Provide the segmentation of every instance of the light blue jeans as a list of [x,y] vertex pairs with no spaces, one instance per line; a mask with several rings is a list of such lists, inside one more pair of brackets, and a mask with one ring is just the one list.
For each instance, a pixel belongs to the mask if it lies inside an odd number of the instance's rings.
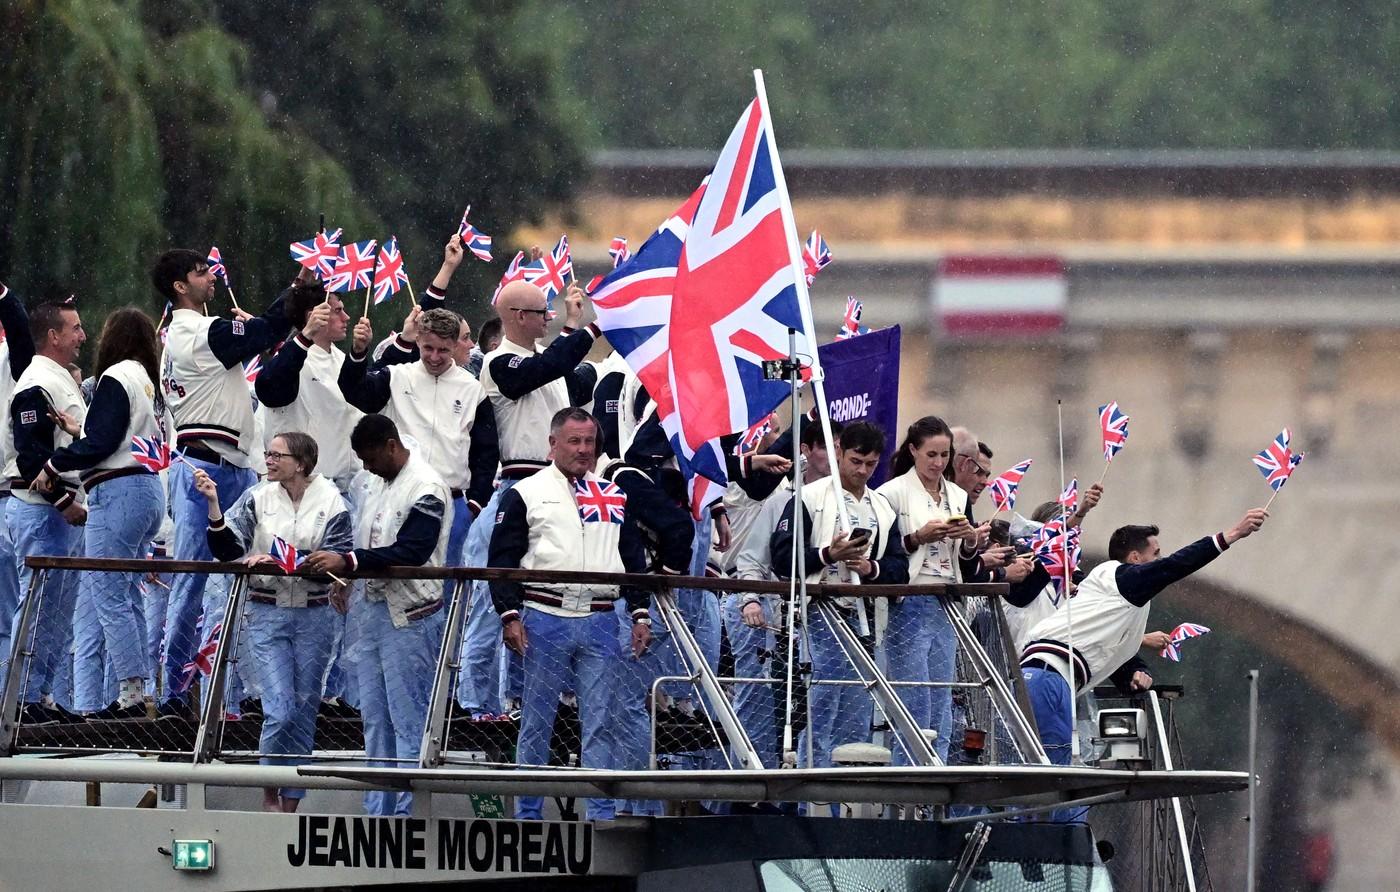
[[[506,697],[516,696],[520,690],[519,657],[504,648],[500,621],[492,600],[488,583],[484,580],[463,583],[462,591],[468,594],[469,599],[460,656],[461,668],[457,681],[457,700],[462,707],[476,714],[498,714],[502,712],[501,665],[507,663]],[[501,496],[519,483],[518,479],[504,478],[480,514],[483,522],[473,524],[466,537],[462,566],[477,568],[486,567],[491,537]]]
[[[935,682],[955,681],[957,646],[956,634],[938,599],[929,595],[903,598],[891,607],[885,641],[889,677],[894,681]],[[947,761],[952,728],[951,689],[946,687],[897,687],[900,698],[920,727],[936,730],[938,734],[934,747],[941,760]],[[893,748],[892,765],[912,765],[904,747],[896,744]]]
[[[27,703],[38,702],[49,693],[60,706],[71,709],[71,650],[73,638],[73,613],[79,574],[59,571],[48,571],[41,587],[34,593],[40,599],[27,627],[20,628],[21,611],[16,611],[12,625],[12,636],[26,642],[32,641],[33,656],[28,665],[14,668],[26,674],[21,700]],[[6,509],[7,520],[14,539],[17,575],[21,588],[21,607],[30,595],[30,584],[35,572],[24,564],[27,556],[77,556],[81,551],[82,529],[69,524],[57,509],[47,504],[32,504],[11,496]]]
[[[814,768],[832,767],[832,750],[839,745],[852,742],[870,742],[871,736],[872,700],[860,685],[829,685],[813,684],[810,691],[812,726],[805,733],[813,733]],[[813,607],[809,612],[809,658],[813,665],[813,680],[857,680],[857,675],[823,616]],[[852,631],[857,631],[855,615],[853,611],[841,618]]]
[[[650,610],[652,636],[648,648],[639,659],[633,659],[629,649],[633,624],[623,599],[617,599],[618,644],[622,654],[612,715],[608,728],[612,741],[615,768],[622,770],[645,770],[649,768],[651,740],[651,715],[648,706],[653,684],[658,677],[681,674],[671,635],[654,607]],[[660,800],[616,800],[617,810],[636,815],[664,815],[664,806]]]
[[[771,676],[772,657],[776,647],[775,634],[767,628],[753,628],[742,621],[742,594],[729,594],[724,597],[723,616],[733,658],[735,676],[743,678],[767,678]],[[735,683],[732,700],[735,711],[766,768],[776,768],[780,763],[777,741],[777,725],[775,717],[775,687],[771,685]],[[767,598],[758,602],[762,608],[765,626],[772,626],[773,612]]]
[[[215,585],[207,591],[209,580],[208,574],[175,574],[168,599],[163,652],[162,698],[165,702],[185,699],[185,694],[177,694],[186,678],[184,669],[202,643],[196,629],[201,611],[205,614],[204,635],[222,620],[229,579],[225,576],[215,577]],[[257,482],[255,473],[248,469],[190,459],[175,462],[170,469],[168,481],[174,527],[173,559],[178,560],[212,560],[206,537],[208,522],[208,503],[193,486],[192,465],[205,471],[216,482],[221,510],[226,510],[248,489]],[[230,675],[227,698],[236,706],[236,684]]]
[[[330,661],[336,628],[333,618],[338,615],[326,603],[303,607],[281,607],[270,604],[249,602],[245,614],[248,661],[243,665],[250,683],[260,690],[263,720],[260,742],[263,765],[295,765],[305,761],[294,757],[309,755],[313,749],[323,676]],[[282,788],[280,795],[287,798],[303,798],[306,790],[299,788]]]
[[[433,680],[444,628],[445,611],[441,609],[402,628],[393,627],[386,602],[357,597],[353,608],[358,622],[358,636],[352,661],[357,672],[366,755],[374,767],[417,767]],[[411,809],[412,794],[392,791],[374,791],[364,794],[364,809],[371,815],[408,815]]]
[[[108,682],[131,678],[150,678],[152,668],[144,649],[146,633],[141,573],[84,572],[80,578],[74,624],[74,699],[77,712],[93,712],[106,707],[114,698]],[[144,559],[165,512],[165,497],[159,478],[151,473],[116,478],[98,484],[88,492],[88,517],[84,532],[86,558]]]
[[[517,762],[523,766],[543,766],[549,763],[551,737],[561,695],[572,678],[577,695],[581,728],[581,766],[606,770],[615,766],[609,730],[616,701],[617,681],[622,662],[617,631],[617,618],[612,610],[578,617],[559,616],[526,607],[523,622],[528,640],[523,666],[522,715],[518,739]],[[516,798],[516,819],[542,819],[542,796],[521,796]],[[586,807],[587,820],[610,820],[615,816],[614,799],[589,798]]]
[[7,493],[4,501],[0,503],[0,679],[4,678],[10,661],[13,642],[11,632],[20,596],[20,591],[13,539],[10,533],[5,507],[9,498]]

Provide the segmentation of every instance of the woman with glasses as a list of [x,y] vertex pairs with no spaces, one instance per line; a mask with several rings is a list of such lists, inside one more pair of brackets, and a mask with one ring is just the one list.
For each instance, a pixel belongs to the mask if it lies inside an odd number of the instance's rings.
[[[926,416],[912,424],[892,463],[892,479],[878,489],[897,511],[899,529],[907,531],[903,541],[909,556],[910,584],[955,583],[961,581],[960,543],[977,537],[967,518],[968,494],[944,475],[952,453],[952,433],[946,422],[935,416]],[[953,682],[956,668],[956,635],[937,597],[911,595],[892,605],[885,642],[890,677],[899,682]],[[946,687],[900,687],[898,693],[920,726],[938,731],[934,747],[945,762],[951,730],[951,689]],[[909,764],[906,747],[894,746],[894,764]]]
[[[324,677],[331,657],[335,625],[326,611],[345,595],[326,578],[254,576],[250,581],[245,617],[248,649],[245,672],[252,688],[260,692],[264,716],[260,744],[263,764],[296,764],[312,751]],[[226,561],[240,560],[252,567],[279,564],[273,552],[279,541],[294,549],[298,561],[313,550],[349,551],[353,545],[350,510],[333,482],[314,472],[318,456],[317,443],[306,433],[288,431],[273,438],[265,451],[267,478],[244,493],[224,515],[220,511],[216,483],[202,470],[194,471],[195,486],[208,502],[208,544],[215,558]],[[264,789],[265,811],[295,812],[306,791],[298,788]]]
[[[58,475],[77,471],[88,496],[84,556],[88,558],[144,559],[165,513],[165,495],[158,473],[136,461],[132,448],[132,437],[163,439],[163,403],[153,383],[158,379],[157,340],[154,322],[138,308],[125,307],[107,316],[98,342],[95,391],[81,428],[60,411],[51,416],[78,439],[55,451],[35,480],[32,487],[47,492]],[[82,572],[74,625],[74,709],[96,719],[145,719],[145,680],[153,671],[144,644],[146,637],[141,574],[133,573]],[[103,676],[117,679],[117,691],[110,691]]]

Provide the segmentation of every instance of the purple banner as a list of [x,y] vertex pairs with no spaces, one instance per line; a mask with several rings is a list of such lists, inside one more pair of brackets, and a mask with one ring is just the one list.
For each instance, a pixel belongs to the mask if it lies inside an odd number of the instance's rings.
[[[828,411],[832,421],[847,424],[858,420],[877,424],[886,434],[886,452],[869,485],[875,487],[886,480],[895,447],[902,433],[898,428],[899,367],[901,334],[898,325],[848,339],[820,345],[819,350],[821,365],[825,372],[825,391]],[[830,457],[834,467],[835,455]]]

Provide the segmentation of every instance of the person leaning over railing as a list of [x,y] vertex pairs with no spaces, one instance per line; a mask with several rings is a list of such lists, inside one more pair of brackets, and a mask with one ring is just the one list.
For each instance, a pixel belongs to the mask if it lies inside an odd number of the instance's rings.
[[[78,472],[88,496],[88,515],[84,539],[84,555],[89,558],[144,559],[166,513],[166,498],[159,475],[136,461],[132,452],[133,437],[163,440],[163,402],[157,394],[158,344],[154,323],[142,310],[127,306],[108,315],[98,341],[95,393],[80,430],[72,426],[78,439],[54,451],[35,479],[34,488],[46,492],[62,474]],[[153,667],[144,649],[145,623],[140,574],[87,572],[79,575],[79,606],[74,619],[75,652],[73,669],[75,710],[104,719],[144,719],[146,679],[152,677]],[[120,681],[116,702],[110,701],[104,675]]]
[[[804,485],[801,493],[806,552],[805,565],[808,582],[844,582],[857,575],[861,584],[905,584],[909,577],[909,564],[898,516],[886,498],[866,486],[880,461],[886,439],[878,426],[859,421],[844,428],[838,440],[835,467],[840,481],[842,502],[839,507],[829,478]],[[870,741],[872,703],[868,693],[859,685],[817,685],[810,689],[814,767],[831,767],[831,751],[842,743]],[[845,655],[833,631],[815,608],[808,614],[810,658],[816,680],[856,680],[855,669]],[[790,579],[794,544],[793,527],[794,509],[791,500],[773,534],[770,547],[775,576]],[[839,599],[836,606],[842,622],[858,633],[858,611],[867,611],[868,603],[861,599]],[[838,523],[838,513],[845,511],[846,523]]]
[[[328,578],[285,578],[258,575],[251,580],[245,616],[249,658],[243,661],[245,675],[260,694],[264,714],[260,743],[263,764],[293,764],[312,751],[323,677],[331,657],[335,626],[327,612],[334,583]],[[216,560],[241,560],[250,566],[276,565],[273,547],[278,538],[300,554],[314,550],[347,551],[353,544],[349,508],[333,481],[314,472],[319,454],[316,441],[302,432],[284,432],[270,440],[265,454],[268,467],[267,478],[244,493],[224,515],[219,509],[217,483],[203,470],[196,470],[193,483],[208,502],[208,544]],[[264,788],[265,811],[295,812],[306,790],[297,788]]]
[[[541,766],[549,762],[551,736],[561,693],[572,679],[578,698],[581,729],[581,763],[586,768],[613,769],[615,760],[609,727],[624,657],[619,642],[614,600],[620,595],[616,586],[584,583],[554,584],[490,580],[490,591],[501,621],[503,642],[523,658],[522,716],[517,748],[519,764]],[[553,415],[548,442],[552,463],[501,495],[487,566],[539,570],[572,570],[600,573],[645,572],[646,562],[642,540],[621,489],[592,473],[597,458],[598,424],[583,408],[564,408]],[[620,592],[631,616],[630,655],[637,659],[650,642],[649,592],[623,585]],[[611,820],[616,812],[613,799],[590,798],[585,812],[589,820]],[[542,798],[522,796],[516,798],[517,819],[541,819]]]
[[[366,578],[363,598],[356,598],[352,617],[359,635],[352,661],[356,667],[367,758],[396,759],[397,763],[379,762],[383,767],[417,763],[444,625],[442,581],[431,579],[396,579]],[[304,565],[313,572],[341,574],[347,570],[374,573],[393,567],[444,566],[448,533],[451,526],[452,499],[447,483],[417,453],[407,450],[393,421],[377,413],[361,419],[351,434],[351,446],[372,478],[359,503],[354,550],[318,550],[309,555]],[[365,811],[374,815],[409,814],[413,794],[376,791],[364,794]]]

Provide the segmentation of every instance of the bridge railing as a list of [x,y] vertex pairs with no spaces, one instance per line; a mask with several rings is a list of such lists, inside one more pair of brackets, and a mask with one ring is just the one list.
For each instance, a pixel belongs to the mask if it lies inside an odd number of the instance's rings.
[[[293,574],[235,563],[33,557],[4,672],[0,743],[12,753],[139,753],[193,761],[337,762],[413,766],[572,766],[624,769],[713,768],[752,769],[835,764],[976,762],[1010,764],[1043,762],[1001,616],[1003,585],[879,586],[809,585],[805,622],[790,623],[789,583],[689,577],[463,568],[397,568],[374,574],[348,574],[352,593],[347,617],[322,600],[324,581],[301,569]],[[470,624],[473,606],[494,613],[478,580],[510,580],[540,585],[632,586],[652,592],[652,642],[639,658],[631,652],[632,622],[625,610],[596,614],[567,631],[544,610],[527,609],[525,623],[530,639],[524,659],[500,645],[500,623]],[[946,682],[892,682],[885,671],[883,644],[837,605],[836,597],[889,602],[893,598],[936,598],[958,636],[958,677]],[[120,661],[91,647],[103,634],[97,592],[129,592],[149,689],[142,708],[78,719],[43,710],[44,696],[87,711],[121,692]],[[388,629],[362,590],[364,578],[441,581],[443,599],[416,612],[406,629]],[[912,691],[951,690],[953,719],[951,740],[928,739],[926,711],[907,707]],[[822,690],[839,693],[840,714],[815,710],[818,723],[849,719],[846,736],[819,733],[810,746],[806,732]],[[311,607],[277,606],[278,576],[310,580]],[[762,629],[735,623],[741,593],[760,594],[768,611]],[[192,579],[205,579],[195,640],[177,640],[190,626]],[[832,761],[818,750],[822,742],[867,744]],[[493,684],[502,709],[488,713],[476,701],[484,684]],[[380,645],[404,631],[414,633],[415,654]],[[484,647],[500,681],[472,677]],[[384,698],[395,729],[386,731],[370,701]],[[827,650],[813,666],[813,635],[826,635]],[[344,696],[343,702],[322,703],[327,691]],[[522,726],[533,726],[532,744],[522,740]],[[52,632],[67,623],[75,638]]]

